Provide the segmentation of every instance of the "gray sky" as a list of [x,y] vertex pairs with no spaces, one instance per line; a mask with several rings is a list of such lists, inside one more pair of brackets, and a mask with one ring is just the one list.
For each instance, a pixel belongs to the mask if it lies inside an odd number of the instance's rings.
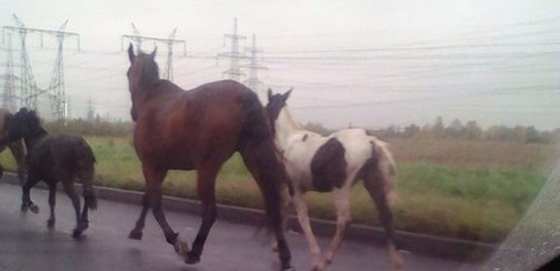
[[[70,19],[66,30],[79,33],[82,51],[76,53],[75,39],[65,41],[65,68],[66,92],[70,100],[72,117],[85,117],[88,99],[92,100],[97,113],[127,120],[130,104],[125,73],[128,67],[126,52],[121,51],[121,34],[132,34],[131,22],[135,24],[143,35],[166,38],[177,27],[176,38],[187,41],[187,57],[180,56],[181,48],[175,47],[174,82],[187,89],[209,81],[227,78],[221,73],[229,68],[229,60],[215,55],[229,51],[230,43],[223,36],[232,32],[234,17],[238,18],[239,33],[248,37],[240,43],[242,48],[251,45],[250,39],[253,33],[257,36],[257,46],[264,51],[259,59],[267,69],[259,71],[259,78],[266,86],[282,92],[293,86],[294,91],[289,101],[292,111],[301,122],[314,121],[336,128],[349,126],[384,127],[390,125],[426,124],[441,115],[446,125],[457,118],[463,121],[475,120],[484,127],[492,125],[532,125],[540,129],[560,129],[560,76],[557,69],[560,59],[560,2],[553,0],[530,1],[522,0],[456,0],[450,1],[428,0],[359,1],[303,0],[240,0],[152,1],[0,0],[0,26],[16,26],[11,14],[16,13],[28,28],[58,29],[65,20]],[[45,38],[45,50],[38,47],[38,37],[30,35],[27,39],[29,56],[39,86],[48,85],[56,54],[54,38]],[[159,44],[157,62],[164,68],[167,53],[165,46]],[[0,52],[0,74],[4,73],[7,51]],[[142,45],[145,50],[153,50],[153,42]],[[14,36],[14,46],[19,46],[19,37]],[[19,64],[19,50],[13,56]],[[1,92],[5,83],[0,79]]]

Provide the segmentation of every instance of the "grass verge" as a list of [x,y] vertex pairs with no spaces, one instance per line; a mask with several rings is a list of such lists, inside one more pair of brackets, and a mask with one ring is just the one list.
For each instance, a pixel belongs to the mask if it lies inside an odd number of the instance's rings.
[[[520,219],[539,191],[547,176],[549,162],[554,159],[557,152],[552,146],[497,142],[397,140],[390,142],[397,161],[398,193],[400,200],[393,205],[394,219],[397,229],[415,232],[482,242],[500,242]],[[139,162],[128,138],[87,137],[97,157],[95,185],[143,191],[144,183]],[[219,203],[261,209],[262,199],[257,187],[245,169],[239,155],[235,155],[222,167],[215,189]],[[363,185],[357,184],[352,191],[351,202],[353,223],[378,226],[377,212]],[[196,199],[196,173],[171,171],[164,182],[164,194]],[[309,211],[312,216],[325,219],[336,219],[330,194],[308,193]],[[8,169],[14,169],[14,161],[8,151],[0,154],[0,162]]]

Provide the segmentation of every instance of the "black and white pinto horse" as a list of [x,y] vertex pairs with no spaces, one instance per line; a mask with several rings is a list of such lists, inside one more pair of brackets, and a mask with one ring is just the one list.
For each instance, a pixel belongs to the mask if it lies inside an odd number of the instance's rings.
[[[304,233],[311,253],[313,270],[324,270],[332,262],[334,255],[342,240],[347,226],[351,219],[349,199],[351,186],[361,179],[366,189],[377,206],[379,212],[381,224],[385,227],[392,268],[394,270],[404,270],[402,255],[397,251],[394,236],[392,221],[392,214],[389,208],[388,199],[394,196],[393,192],[394,188],[393,179],[395,163],[386,143],[369,134],[364,129],[348,129],[342,130],[325,137],[305,129],[293,120],[286,103],[291,91],[281,94],[273,94],[269,89],[268,96],[267,112],[275,131],[275,141],[278,151],[282,154],[288,176],[294,188],[294,192],[289,202],[293,204],[296,210],[299,222]],[[308,191],[331,192],[337,214],[337,230],[323,257],[319,246],[310,226],[307,208],[303,195]]]

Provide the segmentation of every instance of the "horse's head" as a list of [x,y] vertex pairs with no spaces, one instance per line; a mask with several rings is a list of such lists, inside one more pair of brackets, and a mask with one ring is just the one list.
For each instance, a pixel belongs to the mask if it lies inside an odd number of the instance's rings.
[[148,91],[160,80],[159,73],[159,69],[155,59],[157,48],[150,54],[146,54],[140,51],[135,56],[133,47],[131,43],[128,49],[128,54],[130,62],[130,66],[127,72],[127,74],[133,107],[131,111],[132,119],[136,121],[136,114],[135,101],[139,95]]
[[24,107],[15,113],[9,124],[8,133],[8,140],[12,141],[32,135],[38,131],[42,129],[40,119],[37,114],[34,110],[29,110]]
[[277,93],[278,94],[273,94],[271,89],[269,89],[268,92],[268,102],[266,106],[266,110],[269,117],[269,119],[273,127],[282,109],[286,106],[286,102],[289,97],[291,93],[292,89],[283,94]]

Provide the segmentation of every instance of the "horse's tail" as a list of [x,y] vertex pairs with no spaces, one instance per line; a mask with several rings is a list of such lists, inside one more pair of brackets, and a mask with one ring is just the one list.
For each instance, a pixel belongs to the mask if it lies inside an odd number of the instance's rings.
[[94,171],[95,171],[94,166],[96,160],[92,150],[90,146],[82,139],[81,143],[77,149],[77,160],[79,171],[79,178],[82,180],[83,194],[86,207],[93,210],[97,209],[97,198],[93,187]]
[[243,110],[244,115],[239,149],[244,160],[263,193],[265,212],[267,216],[269,229],[273,229],[280,240],[277,240],[280,250],[280,256],[283,261],[289,261],[291,256],[282,232],[282,186],[287,185],[291,195],[294,187],[290,187],[291,183],[287,178],[286,170],[274,143],[274,134],[268,117],[266,111],[258,99],[257,95],[253,91],[242,92]]
[[[241,137],[240,145],[244,148],[250,149],[251,155],[258,156],[257,162],[262,170],[260,170],[261,180],[257,181],[269,182],[270,190],[273,194],[274,201],[279,198],[280,182],[276,181],[283,170],[279,161],[274,143],[274,135],[271,128],[270,123],[265,110],[258,97],[253,91],[246,91],[241,94],[242,99],[243,117]],[[274,174],[268,174],[274,170]],[[277,206],[269,206],[275,208]],[[264,160],[267,160],[265,165]]]
[[396,163],[391,152],[390,151],[387,143],[376,138],[372,136],[372,155],[378,156],[377,163],[377,168],[381,174],[383,187],[384,191],[389,202],[396,202],[399,198],[396,189],[395,175],[395,171]]

